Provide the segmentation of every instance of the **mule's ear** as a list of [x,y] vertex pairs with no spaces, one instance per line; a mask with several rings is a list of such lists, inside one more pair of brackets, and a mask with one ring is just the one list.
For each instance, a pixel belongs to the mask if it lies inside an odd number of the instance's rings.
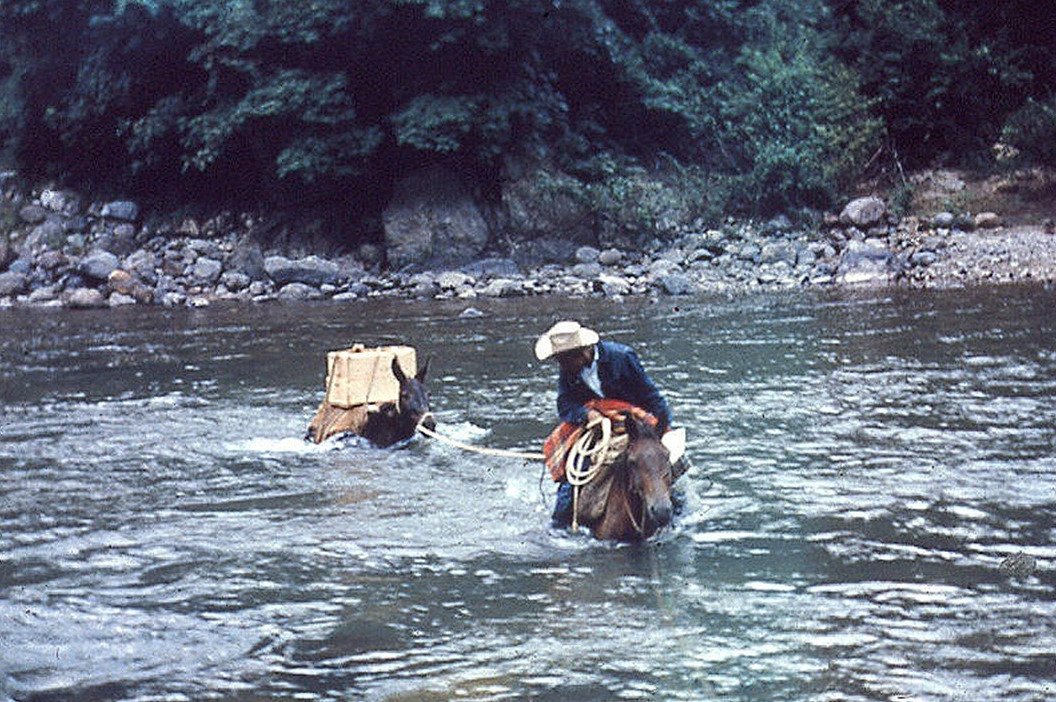
[[630,440],[633,442],[638,440],[641,434],[641,427],[637,419],[629,412],[621,412],[621,414],[626,433]]
[[428,372],[429,366],[431,360],[431,356],[427,356],[425,361],[421,368],[417,372],[415,377],[419,382],[424,383]]
[[394,356],[391,365],[393,374],[401,385],[407,380],[407,376],[403,371],[396,356]]

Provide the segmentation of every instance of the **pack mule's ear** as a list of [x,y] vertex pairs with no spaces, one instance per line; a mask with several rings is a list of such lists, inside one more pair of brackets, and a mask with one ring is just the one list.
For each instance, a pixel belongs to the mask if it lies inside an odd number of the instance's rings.
[[407,380],[407,377],[399,363],[398,358],[394,356],[391,363],[392,371],[395,377],[401,385]]

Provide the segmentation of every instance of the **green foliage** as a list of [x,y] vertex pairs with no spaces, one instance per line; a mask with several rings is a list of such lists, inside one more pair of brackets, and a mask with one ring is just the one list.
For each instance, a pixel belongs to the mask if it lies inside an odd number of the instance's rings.
[[463,141],[477,123],[480,103],[479,98],[467,96],[439,96],[427,94],[414,97],[391,117],[397,143],[425,151],[448,153],[458,151]]
[[746,47],[742,53],[743,75],[739,81],[720,85],[722,96],[717,140],[735,167],[735,177],[742,206],[764,210],[786,210],[800,204],[823,206],[832,201],[852,182],[879,142],[881,123],[869,116],[869,104],[860,95],[855,74],[831,58],[815,56],[798,41],[789,46]]
[[1026,20],[1056,18],[1056,10],[1019,0],[356,0],[5,0],[0,5],[0,139],[16,153],[24,173],[149,192],[164,181],[175,197],[223,191],[254,198],[278,193],[298,199],[309,185],[313,193],[360,194],[364,217],[374,217],[393,182],[410,169],[441,160],[477,181],[478,190],[498,200],[506,166],[512,160],[551,163],[579,179],[581,194],[612,229],[662,231],[673,218],[696,218],[734,209],[753,212],[827,206],[842,196],[885,137],[910,163],[986,149],[1000,136],[1026,159],[1052,163],[1056,51],[1049,35]]
[[1009,149],[1008,156],[1016,161],[1056,166],[1056,96],[1046,101],[1030,99],[1019,109],[1009,116],[1002,129],[1001,140],[1002,145]]

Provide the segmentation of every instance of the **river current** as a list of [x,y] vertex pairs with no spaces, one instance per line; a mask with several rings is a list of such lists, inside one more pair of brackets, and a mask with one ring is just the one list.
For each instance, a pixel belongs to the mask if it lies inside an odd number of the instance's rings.
[[[381,700],[394,702],[459,700],[1008,701],[1052,700],[1056,687],[1056,294],[1039,288],[972,291],[839,293],[616,302],[596,300],[401,301],[106,311],[0,309],[0,700]],[[391,451],[352,444],[309,446],[300,438],[323,393],[326,351],[352,344],[408,343],[432,358],[429,383],[440,431],[463,442],[534,452],[554,423],[555,371],[531,356],[535,335],[565,316],[578,318],[612,339],[634,345],[689,435],[685,509],[674,527],[646,545],[618,546],[547,528],[554,490],[537,463],[469,453],[421,437]]]

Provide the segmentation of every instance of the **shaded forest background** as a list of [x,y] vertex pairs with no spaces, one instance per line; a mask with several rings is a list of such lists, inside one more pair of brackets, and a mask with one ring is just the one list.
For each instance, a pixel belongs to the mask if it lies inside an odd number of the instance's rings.
[[672,210],[699,221],[731,214],[762,215],[816,211],[838,204],[862,178],[888,178],[896,187],[905,169],[938,164],[991,168],[1056,163],[1056,4],[1013,0],[143,0],[3,0],[0,17],[0,162],[33,181],[50,180],[94,193],[133,196],[161,207],[328,208],[348,218],[354,237],[369,238],[401,177],[439,163],[459,174],[483,203],[501,207],[504,184],[530,171],[633,228]]

